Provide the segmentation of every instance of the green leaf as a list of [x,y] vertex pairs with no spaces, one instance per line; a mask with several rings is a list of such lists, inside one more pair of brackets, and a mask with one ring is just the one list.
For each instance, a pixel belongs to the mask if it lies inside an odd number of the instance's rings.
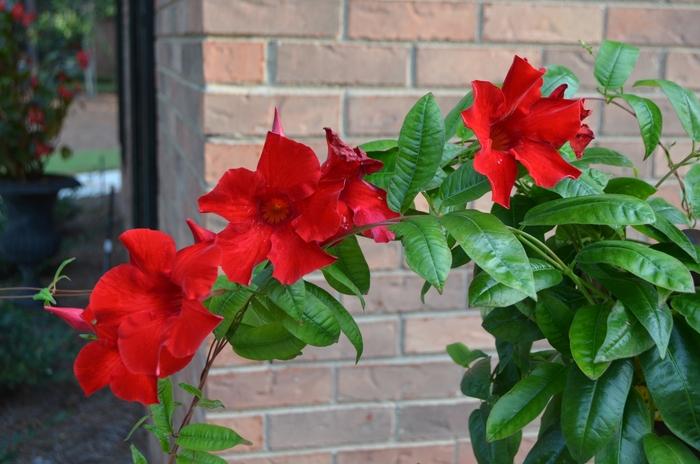
[[174,399],[172,382],[168,377],[163,379],[159,379],[157,383],[157,395],[160,405],[162,405],[166,414],[168,425],[171,427],[172,420],[176,405]]
[[408,209],[412,204],[414,197],[430,183],[440,165],[445,138],[445,129],[439,107],[430,93],[420,99],[409,112],[405,119],[398,138],[399,151],[394,172],[389,184],[387,192],[387,202],[390,208],[398,212],[402,212]]
[[671,81],[660,79],[652,79],[635,82],[634,86],[651,86],[660,87],[670,102],[684,129],[691,138],[696,141],[700,140],[700,103],[696,95],[691,91]]
[[475,171],[472,160],[466,160],[459,168],[448,175],[441,185],[439,191],[443,206],[458,206],[480,198],[491,189],[490,185],[487,178],[481,174]]
[[[357,289],[363,296],[368,293],[370,286],[370,270],[356,236],[353,235],[346,238],[334,246],[329,248],[328,252],[337,258],[336,262],[329,266],[323,269],[324,271],[330,268],[339,270],[354,284],[354,288],[350,288],[336,282],[329,281],[330,285],[341,293],[349,295],[356,294]],[[328,281],[328,274],[326,278]]]
[[497,281],[522,292],[531,298],[536,299],[534,276],[524,249],[520,243],[510,231],[498,219],[491,215],[473,210],[468,210],[449,214],[442,218],[442,223],[450,234],[480,268],[486,272]]
[[595,459],[596,464],[628,464],[645,463],[644,452],[641,439],[652,431],[652,423],[650,411],[641,396],[635,389],[631,389],[625,408],[621,424],[616,431],[613,437],[597,455]]
[[635,197],[613,194],[604,194],[579,197],[557,199],[543,203],[529,210],[524,219],[523,225],[589,224],[617,226],[640,224],[649,224],[655,222],[655,216],[651,207],[645,202]]
[[304,281],[301,279],[291,285],[283,285],[274,279],[270,281],[266,289],[266,294],[272,302],[294,320],[300,321],[304,312],[304,308],[306,303],[305,286]]
[[390,151],[398,147],[398,142],[394,139],[381,139],[377,140],[371,141],[359,145],[359,148],[366,152],[368,154],[381,153],[385,152]]
[[539,295],[539,299],[536,305],[535,311],[536,323],[547,339],[554,348],[563,353],[570,353],[569,330],[575,314],[568,306],[549,292],[544,292]]
[[220,457],[203,451],[183,450],[176,458],[176,464],[225,464],[228,462],[226,460]]
[[306,290],[327,307],[333,314],[341,330],[352,344],[356,351],[356,363],[358,362],[363,352],[363,338],[359,327],[350,313],[336,299],[323,289],[319,287],[307,282]]
[[615,361],[598,380],[592,380],[574,367],[570,369],[562,399],[562,430],[572,456],[579,462],[585,462],[601,450],[613,436],[623,416],[626,402],[632,381],[634,372],[632,361]]
[[692,214],[694,218],[700,218],[700,164],[693,164],[683,180],[686,192],[686,199],[691,209]]
[[130,448],[132,463],[135,464],[148,464],[148,462],[144,455],[139,451],[137,447],[132,444],[131,443]]
[[483,328],[494,336],[499,340],[516,344],[519,343],[527,343],[544,338],[536,324],[519,311],[513,307],[506,307],[504,308],[493,308],[484,318],[482,324]]
[[457,131],[457,128],[463,125],[461,114],[464,110],[471,106],[473,102],[473,95],[470,89],[449,112],[445,118],[444,122],[445,132],[445,142],[453,138]]
[[617,177],[610,180],[604,190],[609,194],[622,194],[632,196],[640,199],[645,200],[656,192],[656,188],[641,179],[628,177]]
[[528,454],[523,464],[578,464],[571,456],[567,448],[561,429],[558,425],[548,430],[540,436]]
[[211,424],[189,424],[181,429],[175,442],[185,449],[197,451],[219,451],[228,449],[242,444],[249,445],[253,444],[234,431],[225,427]]
[[575,362],[583,373],[590,378],[594,380],[600,377],[609,368],[610,362],[596,362],[596,355],[604,342],[606,335],[606,323],[609,312],[606,308],[598,305],[579,308],[576,312],[569,331],[570,345],[571,352]]
[[591,165],[605,165],[622,167],[633,168],[634,164],[625,156],[614,150],[602,147],[589,147],[584,152],[582,158],[572,161],[571,164],[580,168],[587,167]]
[[549,65],[543,77],[543,84],[541,88],[541,92],[543,96],[548,96],[557,88],[563,84],[568,85],[564,94],[565,98],[573,98],[579,87],[579,80],[575,74],[572,71],[565,67],[560,65]]
[[340,334],[340,328],[332,311],[312,294],[305,292],[305,301],[302,315],[300,320],[294,320],[274,305],[265,305],[266,302],[260,298],[256,299],[267,308],[271,313],[271,321],[279,321],[288,332],[298,339],[307,344],[314,346],[328,346],[337,342]]
[[489,398],[490,394],[491,380],[491,366],[489,357],[480,359],[467,369],[461,381],[460,386],[461,392],[466,396],[485,400]]
[[684,444],[672,436],[669,435],[660,437],[651,433],[643,437],[643,446],[646,457],[650,464],[698,464],[700,461]]
[[595,60],[594,74],[596,79],[603,89],[617,89],[623,86],[635,67],[639,54],[639,49],[630,45],[615,41],[605,40],[601,45]]
[[205,306],[213,313],[222,316],[224,318],[214,330],[214,334],[217,339],[221,339],[225,337],[233,322],[236,316],[248,303],[252,296],[252,292],[244,287],[230,281],[224,276],[220,276],[216,281],[212,289],[213,296],[205,301]]
[[472,448],[478,464],[512,464],[521,442],[522,434],[520,433],[515,434],[505,439],[492,442],[488,442],[486,438],[486,424],[489,413],[489,407],[487,403],[482,402],[481,407],[473,411],[469,418],[469,430]]
[[647,201],[654,210],[657,217],[662,216],[672,223],[675,224],[681,224],[689,227],[689,222],[687,216],[677,208],[662,198],[655,197],[647,200]]
[[700,383],[700,336],[695,332],[682,319],[675,319],[666,357],[662,359],[654,349],[642,354],[639,358],[649,392],[667,427],[676,435],[695,448],[700,450],[700,389],[697,388]]
[[576,179],[567,177],[562,180],[552,189],[564,198],[568,198],[580,196],[599,195],[604,193],[604,189],[608,182],[608,177],[599,171],[588,168],[583,170],[580,176]]
[[406,261],[411,269],[426,280],[440,291],[442,291],[451,267],[452,257],[444,232],[437,218],[431,215],[425,215],[404,219],[401,223],[395,224],[391,228],[401,240],[404,248]]
[[225,408],[225,405],[220,400],[203,398],[203,399],[199,400],[196,406],[205,409],[221,409]]
[[645,159],[651,155],[658,145],[661,136],[663,123],[661,111],[655,103],[649,99],[630,94],[625,94],[621,97],[631,106],[635,113],[640,129],[640,131],[645,148]]
[[680,292],[690,293],[694,292],[693,280],[689,272],[682,262],[669,255],[653,249],[643,244],[629,241],[605,240],[588,245],[578,253],[576,259],[579,264],[607,264],[619,267],[639,277],[660,287]]
[[681,295],[674,297],[671,301],[671,305],[673,309],[685,317],[687,324],[700,334],[700,294],[695,294]]
[[178,384],[179,387],[194,397],[201,399],[203,396],[203,392],[198,388],[192,385],[183,382]]
[[362,292],[354,283],[340,268],[332,265],[322,268],[321,270],[328,284],[340,293],[345,294],[355,295],[359,300],[363,309],[365,308],[366,303]]
[[289,333],[280,322],[275,322],[258,327],[253,327],[242,324],[229,340],[235,352],[245,358],[255,360],[271,360],[275,359],[284,360],[289,360],[301,354],[301,350],[306,344]]
[[479,358],[485,358],[489,356],[480,350],[471,350],[462,343],[457,342],[446,346],[446,349],[448,354],[456,364],[466,368],[475,360]]
[[657,220],[651,227],[662,233],[662,241],[668,241],[676,245],[695,261],[698,262],[698,255],[695,247],[684,233],[676,227],[673,223],[663,216],[657,214]]
[[[527,295],[519,291],[504,285],[498,282],[485,272],[481,272],[474,277],[469,287],[469,305],[472,307],[503,307],[512,305],[526,298]],[[562,276],[561,272],[555,269],[545,261],[531,258],[530,263],[533,272],[536,292],[558,285],[562,280]]]
[[605,339],[595,355],[595,362],[609,362],[618,359],[622,359],[636,356],[646,351],[654,346],[654,341],[648,334],[646,330],[636,318],[626,309],[622,303],[618,302],[612,308],[607,318],[607,328]]
[[142,416],[132,427],[125,438],[124,439],[125,442],[129,441],[133,435],[137,430],[143,426],[150,417],[150,413],[146,415]]
[[552,396],[562,392],[566,379],[565,375],[566,369],[562,364],[543,363],[534,368],[531,373],[518,382],[513,388],[496,402],[488,418],[486,427],[487,439],[491,441],[506,438],[519,431],[538,416],[542,412]]

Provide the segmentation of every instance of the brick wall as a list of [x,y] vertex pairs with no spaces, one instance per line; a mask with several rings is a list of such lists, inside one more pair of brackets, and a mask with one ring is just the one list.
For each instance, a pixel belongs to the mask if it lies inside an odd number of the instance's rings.
[[[463,94],[472,78],[501,80],[515,52],[538,64],[562,63],[580,75],[583,95],[593,92],[592,58],[577,45],[579,39],[595,45],[605,38],[630,41],[641,46],[640,69],[633,77],[666,77],[692,87],[700,87],[700,54],[692,50],[700,45],[700,5],[694,1],[635,1],[299,0],[159,0],[158,5],[158,66],[161,193],[161,225],[183,241],[187,239],[183,218],[196,215],[195,198],[213,184],[225,169],[239,166],[254,167],[275,106],[280,106],[286,133],[313,146],[322,157],[326,155],[321,127],[331,126],[352,142],[397,134],[403,115],[417,98],[431,89],[446,112]],[[220,361],[211,378],[210,395],[222,399],[229,409],[208,415],[211,421],[232,425],[255,444],[229,455],[231,462],[252,464],[473,463],[466,432],[467,416],[475,404],[457,392],[461,370],[451,365],[443,350],[446,344],[461,340],[475,348],[492,349],[492,338],[480,328],[479,312],[466,306],[467,270],[453,271],[443,296],[431,295],[423,306],[418,297],[422,281],[406,270],[400,248],[394,244],[380,246],[364,242],[373,273],[373,286],[364,312],[351,297],[344,301],[356,316],[364,333],[366,350],[363,360],[355,367],[352,347],[345,341],[327,349],[307,349],[303,357],[288,363],[261,364],[242,361],[231,355]],[[592,102],[592,126],[599,140],[640,162],[643,152],[635,122],[625,114]],[[689,145],[667,102],[657,98],[666,116],[666,134],[678,135],[679,146]],[[661,158],[638,168],[641,176],[654,177],[664,170]],[[662,194],[675,198],[677,188],[671,184]],[[209,218],[208,227],[220,226],[215,219]]]

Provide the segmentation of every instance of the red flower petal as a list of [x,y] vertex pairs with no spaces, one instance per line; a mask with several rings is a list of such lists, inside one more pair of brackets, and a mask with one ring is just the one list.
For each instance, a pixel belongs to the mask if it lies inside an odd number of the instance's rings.
[[505,98],[502,91],[494,85],[489,82],[483,81],[472,81],[472,89],[474,102],[471,106],[461,113],[465,125],[472,130],[483,147],[488,143],[491,133],[491,125],[499,118],[503,115],[505,104]]
[[49,306],[45,306],[44,309],[49,312],[59,317],[71,327],[76,330],[82,332],[94,332],[94,327],[83,319],[83,314],[84,310],[80,308],[57,307]]
[[315,192],[309,197],[301,201],[297,206],[299,214],[292,222],[295,231],[306,241],[322,241],[334,235],[339,229],[341,222],[341,216],[339,215],[337,206],[340,193],[343,187],[343,181],[338,182],[323,182]]
[[546,73],[544,69],[539,70],[530,65],[525,59],[515,56],[512,64],[505,79],[502,87],[502,91],[505,97],[506,107],[506,113],[513,113],[516,109],[520,113],[527,113],[529,106],[541,98],[541,88],[543,81],[542,76]]
[[173,319],[169,331],[165,345],[170,354],[180,358],[192,355],[196,352],[204,340],[222,320],[222,317],[210,313],[200,302],[192,300],[184,300],[180,314]]
[[328,154],[326,162],[322,165],[322,178],[327,181],[342,181],[359,175],[368,174],[380,170],[383,166],[382,162],[368,157],[366,153],[359,148],[353,148],[347,144],[334,132],[329,128],[324,128],[328,149]]
[[131,263],[143,271],[149,273],[167,273],[171,271],[176,251],[175,243],[171,237],[165,233],[160,231],[147,229],[131,229],[121,234],[120,239],[129,252]]
[[[382,222],[395,217],[399,217],[399,214],[388,208],[386,201],[386,192],[358,178],[347,183],[345,189],[342,194],[341,198],[353,212],[353,220],[354,226],[362,226]],[[394,234],[386,226],[379,226],[363,233],[365,235],[372,238],[377,242],[387,242],[394,239]]]
[[256,224],[244,232],[239,232],[230,226],[220,233],[217,240],[221,253],[221,265],[225,273],[230,280],[243,285],[249,285],[253,268],[265,259],[270,250],[271,244],[270,238],[272,231],[270,227],[263,224]]
[[595,137],[593,132],[587,124],[582,124],[578,132],[569,142],[577,158],[581,158],[585,149],[588,145]]
[[186,367],[191,361],[194,356],[194,354],[182,358],[174,357],[169,351],[166,346],[162,346],[159,364],[159,369],[158,378],[164,378],[178,372]]
[[123,321],[119,327],[117,343],[120,357],[127,368],[131,372],[149,375],[156,375],[158,371],[158,366],[164,330],[169,316],[174,314],[179,308],[175,305],[170,313],[142,312],[134,314]]
[[74,374],[86,397],[109,384],[114,368],[122,363],[116,350],[102,341],[94,341],[85,345],[78,354],[75,360],[73,368]]
[[149,375],[137,374],[129,371],[122,363],[115,366],[110,384],[110,387],[115,396],[123,400],[137,402],[146,405],[158,403],[157,392],[157,377],[153,375]]
[[274,114],[273,123],[271,131],[272,133],[280,135],[280,136],[284,136],[284,131],[282,126],[280,117],[279,112],[277,107],[275,107]]
[[547,188],[554,187],[559,181],[565,177],[577,178],[581,173],[578,169],[568,163],[563,159],[558,151],[548,144],[540,143],[526,139],[521,139],[518,145],[512,150],[517,160],[525,166],[537,185]]
[[205,213],[210,212],[215,213],[234,224],[248,224],[256,219],[257,211],[257,202],[256,197],[264,187],[262,177],[257,173],[244,168],[228,169],[211,192],[199,197],[199,211]]
[[519,130],[523,136],[536,141],[547,142],[557,149],[561,147],[564,143],[575,136],[581,127],[581,100],[573,100],[549,98],[544,98],[535,103],[528,114],[520,119],[509,123],[514,126],[518,126],[513,130]]
[[272,246],[268,255],[274,267],[273,276],[283,284],[288,285],[293,283],[305,275],[333,263],[335,259],[323,251],[318,244],[305,242],[291,227],[283,227],[274,231],[270,238]]
[[517,176],[517,163],[511,154],[492,150],[486,150],[482,148],[476,155],[474,161],[474,167],[476,171],[486,176],[491,184],[493,201],[507,208],[509,207],[511,192]]
[[310,147],[274,133],[268,132],[259,163],[256,170],[264,178],[268,188],[275,193],[282,193],[286,195],[293,201],[302,199],[312,194],[317,184],[321,174],[318,159]]
[[214,241],[216,237],[215,233],[197,224],[193,219],[187,218],[186,222],[192,234],[195,243],[204,242],[209,242]]
[[187,298],[195,299],[203,297],[209,294],[212,286],[218,275],[218,268],[221,258],[221,253],[218,247],[210,242],[200,242],[182,249],[177,252],[171,277],[172,281],[181,286],[183,292]]

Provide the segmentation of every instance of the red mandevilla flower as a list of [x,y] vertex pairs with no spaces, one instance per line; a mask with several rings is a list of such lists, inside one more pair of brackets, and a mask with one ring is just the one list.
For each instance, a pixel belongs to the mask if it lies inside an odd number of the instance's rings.
[[27,120],[30,125],[43,126],[45,121],[45,117],[44,112],[39,108],[33,106],[29,108],[27,115]]
[[24,19],[25,11],[23,3],[21,1],[17,1],[13,6],[11,10],[11,15],[14,21],[18,23],[22,23],[23,19]]
[[83,50],[79,50],[78,52],[77,50],[75,57],[78,64],[80,68],[84,70],[88,67],[89,63],[89,57],[88,53]]
[[25,13],[21,21],[24,27],[28,27],[35,21],[36,17],[36,13],[35,12]]
[[51,145],[44,143],[40,141],[38,141],[34,143],[34,153],[37,158],[41,158],[50,154],[53,152],[53,148]]
[[578,178],[580,171],[566,162],[557,151],[569,140],[578,157],[593,137],[593,133],[582,121],[589,113],[583,106],[583,99],[563,99],[565,86],[560,87],[549,97],[542,97],[541,92],[545,70],[532,67],[526,60],[516,56],[501,89],[491,83],[483,81],[472,81],[474,104],[462,113],[465,125],[473,130],[481,147],[474,160],[474,168],[489,179],[492,189],[493,201],[505,207],[509,206],[511,191],[516,179],[518,162],[526,168],[537,185],[544,187],[552,187],[564,177]]
[[60,84],[57,89],[58,94],[61,99],[67,102],[71,100],[73,98],[74,94],[73,92],[64,85]]

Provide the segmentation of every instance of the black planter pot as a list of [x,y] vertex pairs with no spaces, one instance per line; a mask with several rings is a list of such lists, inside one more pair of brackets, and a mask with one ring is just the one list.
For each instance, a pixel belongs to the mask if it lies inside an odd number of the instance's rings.
[[56,253],[60,243],[60,237],[54,226],[54,207],[56,203],[58,191],[65,188],[74,188],[80,185],[78,181],[72,177],[53,175],[47,175],[32,181],[20,181],[8,179],[0,179],[0,192],[6,216],[5,226],[0,235],[0,257],[18,267],[22,275],[22,284],[28,286],[37,286],[36,268],[42,262]]

